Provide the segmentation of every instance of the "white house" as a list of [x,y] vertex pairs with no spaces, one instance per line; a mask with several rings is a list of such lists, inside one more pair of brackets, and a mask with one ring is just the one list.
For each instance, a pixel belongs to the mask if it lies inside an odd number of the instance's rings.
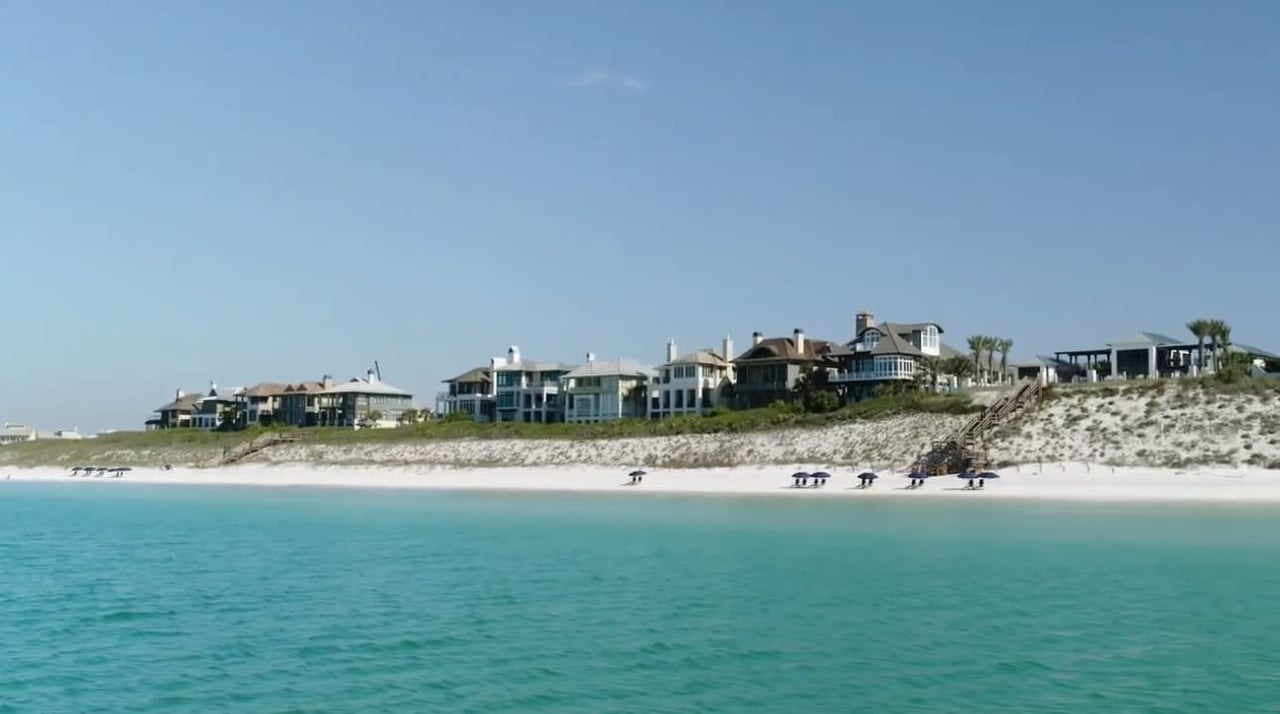
[[0,429],[0,446],[16,443],[36,440],[37,436],[36,430],[21,424],[5,422]]
[[561,390],[564,408],[564,421],[570,423],[593,423],[628,418],[643,418],[645,414],[647,387],[654,374],[652,369],[630,359],[597,360],[594,354],[588,353],[585,363],[567,372],[561,379]]
[[505,362],[493,367],[494,387],[497,417],[499,421],[510,422],[545,423],[560,421],[563,412],[560,396],[561,379],[576,366],[552,361],[536,361],[523,359],[517,346],[510,346]]
[[726,336],[719,351],[709,348],[699,349],[679,357],[675,340],[668,342],[665,362],[658,367],[658,374],[650,386],[648,415],[653,419],[684,415],[701,415],[726,402],[723,393],[725,385],[733,383],[735,379],[733,344],[732,337]]

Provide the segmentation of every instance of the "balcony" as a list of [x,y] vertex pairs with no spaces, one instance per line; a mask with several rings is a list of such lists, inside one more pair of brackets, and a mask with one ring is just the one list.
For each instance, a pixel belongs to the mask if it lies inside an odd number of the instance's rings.
[[833,371],[829,374],[828,382],[833,384],[840,383],[898,380],[910,380],[914,378],[914,373],[903,370],[895,370],[882,372],[870,371]]

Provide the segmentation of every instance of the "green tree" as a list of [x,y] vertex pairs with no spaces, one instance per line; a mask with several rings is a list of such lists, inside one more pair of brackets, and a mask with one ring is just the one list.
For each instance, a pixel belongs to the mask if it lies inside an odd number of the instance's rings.
[[219,419],[218,430],[227,431],[238,429],[243,426],[243,420],[244,412],[242,404],[238,402],[233,402],[224,407],[219,414]]
[[1007,376],[1007,364],[1008,356],[1013,347],[1013,340],[1009,338],[999,338],[996,342],[996,348],[1000,353],[1000,372],[999,374],[1001,383],[1004,382]]
[[982,354],[986,344],[986,338],[981,335],[973,335],[967,338],[967,346],[972,356],[973,366],[973,376],[978,376],[982,369]]
[[631,416],[643,418],[648,415],[648,382],[642,380],[635,383],[631,388],[627,390],[625,397],[626,402],[630,405]]
[[955,355],[943,361],[941,368],[943,373],[952,375],[959,380],[974,376],[974,365],[966,356],[960,355]]
[[1187,323],[1186,327],[1193,335],[1197,339],[1198,351],[1198,366],[1201,371],[1205,368],[1205,345],[1211,334],[1212,328],[1212,320],[1204,318],[1197,318]]
[[925,356],[920,363],[921,369],[917,372],[922,372],[925,378],[928,391],[932,393],[937,393],[938,389],[937,384],[939,376],[942,372],[943,366],[943,361],[940,357],[934,356]]

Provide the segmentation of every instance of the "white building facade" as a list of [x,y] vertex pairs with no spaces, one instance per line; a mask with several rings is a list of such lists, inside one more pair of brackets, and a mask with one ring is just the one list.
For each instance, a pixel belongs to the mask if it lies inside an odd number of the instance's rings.
[[589,352],[585,363],[566,373],[561,381],[564,410],[564,421],[570,423],[596,423],[628,418],[641,418],[645,417],[648,388],[655,371],[633,360],[625,359],[599,361]]
[[668,342],[665,362],[657,368],[658,373],[649,388],[648,416],[652,419],[702,415],[726,402],[724,388],[734,382],[733,343],[731,337],[726,336],[719,351],[708,348],[696,350],[683,356],[677,356],[677,347],[674,341]]
[[507,359],[501,364],[493,368],[494,387],[497,419],[504,422],[551,423],[562,420],[561,379],[576,366],[571,364],[527,360],[522,357],[518,347],[513,346],[508,349]]

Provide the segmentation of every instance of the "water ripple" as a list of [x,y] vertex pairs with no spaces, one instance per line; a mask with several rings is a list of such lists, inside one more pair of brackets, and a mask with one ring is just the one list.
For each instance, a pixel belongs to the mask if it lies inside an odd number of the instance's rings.
[[1274,514],[1242,510],[1094,510],[969,506],[759,503],[746,499],[639,499],[432,494],[369,494],[221,489],[111,489],[111,493],[6,485],[0,499],[0,712],[204,712],[441,711],[491,714],[545,712],[967,712],[971,711],[1134,712],[1266,711],[1280,701],[1280,583],[1269,546],[1280,534]]

